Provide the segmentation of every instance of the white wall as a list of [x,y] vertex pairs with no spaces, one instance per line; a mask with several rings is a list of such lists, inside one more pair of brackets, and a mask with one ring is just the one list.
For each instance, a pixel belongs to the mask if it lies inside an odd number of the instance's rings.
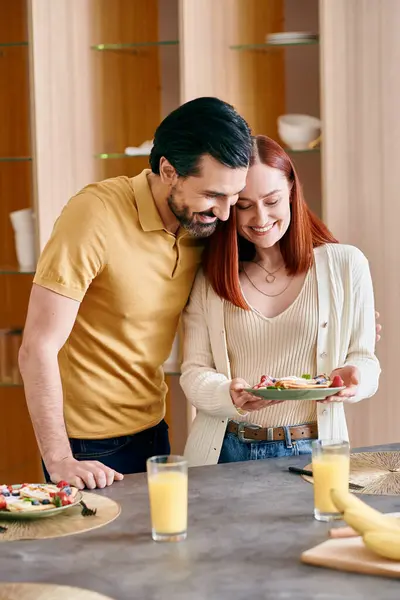
[[397,394],[400,348],[400,244],[399,227],[400,215],[399,192],[400,124],[399,100],[400,94],[400,1],[393,0],[321,0],[321,26],[323,37],[322,105],[326,126],[323,158],[325,187],[324,200],[324,214],[326,222],[342,242],[353,244],[361,248],[370,260],[375,290],[376,304],[381,313],[384,327],[383,337],[377,348],[383,371],[379,393],[372,399],[364,401],[348,410],[349,422],[353,445],[399,442],[400,402]]
[[89,182],[95,179],[94,148],[94,133],[91,115],[93,103],[91,73],[91,0],[82,0],[75,2],[68,0],[30,0],[28,4],[30,13],[31,92],[32,104],[34,171],[36,179],[37,220],[39,232],[39,245],[41,250],[51,233],[54,222],[67,200]]

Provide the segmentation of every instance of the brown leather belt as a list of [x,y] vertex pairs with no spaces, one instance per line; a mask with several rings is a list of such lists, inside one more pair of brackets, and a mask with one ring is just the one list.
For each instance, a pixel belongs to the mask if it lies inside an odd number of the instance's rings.
[[[243,423],[239,423],[235,421],[228,421],[227,432],[235,434],[241,441],[247,441],[251,442],[256,441],[284,441],[285,439],[284,427],[263,428],[256,425],[248,425]],[[316,422],[302,425],[288,427],[292,442],[304,439],[318,439],[318,428]]]

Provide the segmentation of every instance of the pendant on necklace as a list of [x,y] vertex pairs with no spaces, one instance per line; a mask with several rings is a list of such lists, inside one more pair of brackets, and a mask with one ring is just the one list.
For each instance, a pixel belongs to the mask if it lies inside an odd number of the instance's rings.
[[273,282],[277,279],[276,278],[274,275],[270,274],[269,273],[266,277],[266,282],[270,284],[275,283]]

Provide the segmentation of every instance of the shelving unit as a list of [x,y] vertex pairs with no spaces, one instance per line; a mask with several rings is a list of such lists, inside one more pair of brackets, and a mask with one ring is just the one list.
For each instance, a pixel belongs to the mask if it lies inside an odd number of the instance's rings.
[[[308,114],[319,118],[321,113],[320,106],[320,54],[323,40],[310,40],[306,43],[297,45],[288,44],[281,47],[284,55],[285,81],[285,113],[295,113]],[[296,165],[303,187],[307,203],[318,215],[322,217],[322,176],[321,147],[298,152],[294,151],[289,152]],[[304,0],[300,3],[295,0],[285,0],[284,9],[284,31],[310,31],[320,35],[319,26],[319,0]],[[322,136],[322,145],[324,137],[324,130]]]
[[2,415],[0,422],[0,482],[37,481],[42,479],[39,456],[26,404],[17,364],[17,355],[21,337],[21,329],[24,324],[33,274],[19,269],[15,253],[14,236],[9,217],[9,212],[33,206],[33,189],[30,111],[29,55],[27,6],[25,0],[0,0],[0,110],[2,117],[0,133],[0,293],[2,300],[0,307],[0,407]]
[[110,3],[98,1],[94,2],[95,18],[91,44],[94,88],[96,100],[94,109],[97,128],[95,144],[97,151],[94,155],[96,161],[96,177],[100,179],[122,174],[134,175],[148,166],[148,152],[131,156],[124,153],[125,147],[140,146],[145,140],[151,140],[155,130],[163,116],[179,104],[179,51],[178,28],[178,0],[151,0],[144,2],[120,0]]
[[[264,21],[264,29],[259,34],[255,24],[249,29],[249,33],[258,34],[255,38],[246,37],[243,43],[230,44],[228,48],[236,54],[244,56],[253,56],[255,60],[264,61],[266,73],[270,73],[271,61],[280,59],[284,76],[280,113],[275,112],[276,116],[285,113],[304,113],[319,117],[320,112],[319,103],[319,39],[310,39],[293,43],[269,43],[257,40],[262,36],[265,40],[267,33],[276,33],[282,31],[311,31],[318,34],[319,29],[318,8],[318,0],[304,0],[301,4],[295,0],[286,0],[281,5],[281,17],[280,22],[272,20],[268,23]],[[320,147],[301,150],[285,149],[292,156],[302,181],[306,199],[311,208],[318,214],[322,215],[322,199]],[[265,130],[256,129],[255,133],[266,133],[281,143],[275,126]],[[254,122],[263,109],[258,97],[254,97],[254,103],[256,114],[253,118]],[[254,7],[257,4],[253,2],[253,19],[257,17]],[[280,81],[278,87],[278,94],[282,93]],[[275,9],[278,10],[279,3],[275,1]],[[262,77],[260,62],[258,68]],[[247,60],[248,69],[251,63]]]

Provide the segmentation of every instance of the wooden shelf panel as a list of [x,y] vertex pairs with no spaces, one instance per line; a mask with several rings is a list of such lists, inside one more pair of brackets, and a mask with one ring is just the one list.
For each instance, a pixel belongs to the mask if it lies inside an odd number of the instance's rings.
[[[32,206],[32,158],[30,120],[30,101],[27,2],[23,0],[0,0],[0,112],[2,119],[0,134],[0,295],[0,330],[22,329],[25,321],[33,274],[19,271],[17,265],[13,232],[9,216],[10,212]],[[17,483],[25,481],[42,481],[41,462],[25,399],[24,391],[20,381],[17,356],[21,340],[21,330],[17,336],[2,330],[0,349],[0,408],[2,417],[0,421],[0,483]]]
[[33,276],[26,274],[16,277],[15,274],[5,274],[0,277],[0,295],[2,299],[0,314],[0,329],[19,329],[23,327],[26,319],[27,308],[32,285]]
[[0,0],[0,12],[1,16],[0,23],[0,37],[1,45],[13,45],[17,46],[22,45],[27,45],[28,34],[27,19],[27,4],[26,0]]
[[2,117],[2,123],[0,139],[0,157],[28,160],[31,155],[30,130],[29,85],[29,54],[26,47],[10,46],[1,50],[0,63],[0,113]]
[[40,458],[22,387],[5,388],[0,387],[0,409],[7,417],[0,420],[0,483],[21,483],[25,481],[39,482],[43,480],[43,474],[41,470]]

